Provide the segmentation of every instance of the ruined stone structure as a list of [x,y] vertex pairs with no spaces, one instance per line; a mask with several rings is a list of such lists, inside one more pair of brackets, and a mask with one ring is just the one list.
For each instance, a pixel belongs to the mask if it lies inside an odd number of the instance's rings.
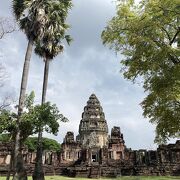
[[79,134],[74,141],[74,132],[68,132],[65,137],[64,141],[62,145],[61,162],[64,163],[68,163],[74,161],[81,161],[88,162],[89,165],[93,162],[100,162],[104,161],[105,157],[106,156],[113,160],[123,159],[124,155],[124,151],[125,147],[123,138],[123,134],[121,134],[119,127],[114,127],[111,132],[111,136],[108,136],[108,129],[107,122],[105,119],[105,115],[99,101],[96,96],[92,94],[89,99],[86,106],[84,107],[84,111],[82,114],[82,118],[80,122],[79,129]]
[[[84,108],[80,122],[79,129],[79,133],[75,138],[73,132],[67,132],[67,133],[61,146],[61,150],[60,154],[53,152],[44,152],[43,158],[44,170],[46,175],[55,174],[59,175],[60,174],[71,176],[77,176],[94,178],[103,177],[115,177],[123,175],[175,175],[180,176],[180,139],[175,144],[161,145],[155,150],[133,150],[126,147],[120,127],[113,127],[108,136],[108,127],[104,112],[99,101],[93,93],[87,102],[87,104]],[[7,171],[7,167],[10,161],[11,151],[11,146],[7,144],[0,144],[0,175],[3,174]],[[29,174],[32,174],[35,160],[35,152],[29,152],[26,148],[23,152],[26,165]]]
[[[5,176],[7,173],[9,166],[11,162],[12,144],[10,143],[4,143],[0,142],[0,176]],[[49,175],[53,174],[54,170],[54,167],[57,167],[59,164],[59,157],[57,153],[56,152],[48,151],[44,151],[42,160],[43,158],[44,169],[46,174]],[[33,173],[36,157],[36,152],[27,151],[29,150],[25,147],[22,148],[22,153],[24,158],[24,162],[29,175],[32,175],[32,171]]]
[[11,145],[9,143],[5,143],[5,144],[0,142],[0,164],[9,164],[10,163],[11,151]]
[[85,148],[90,148],[97,147],[101,148],[107,146],[108,144],[108,128],[104,113],[99,101],[95,95],[93,94],[92,94],[89,99],[86,106],[84,107],[84,111],[82,114],[82,118],[80,122],[79,129],[79,133],[80,141],[81,145]]
[[110,136],[108,133],[108,127],[103,110],[98,99],[95,94],[92,94],[87,102],[87,104],[84,108],[84,112],[82,114],[82,118],[80,122],[79,129],[79,133],[75,140],[73,132],[67,132],[67,133],[62,144],[62,148],[60,160],[61,164],[63,164],[65,168],[63,172],[67,175],[75,176],[92,177],[96,177],[105,176],[114,177],[122,175],[180,175],[180,141],[177,141],[176,144],[162,145],[155,151],[153,150],[148,151],[146,150],[132,150],[127,148],[121,132],[120,127],[112,127]]

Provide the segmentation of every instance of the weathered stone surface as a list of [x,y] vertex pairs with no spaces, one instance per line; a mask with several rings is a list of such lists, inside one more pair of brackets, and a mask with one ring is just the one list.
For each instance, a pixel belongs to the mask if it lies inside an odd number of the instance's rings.
[[84,112],[82,114],[82,118],[80,122],[79,129],[80,141],[83,147],[88,148],[96,147],[100,147],[107,146],[108,140],[108,128],[104,113],[99,101],[96,96],[95,94],[92,94],[87,102],[87,104],[84,108]]

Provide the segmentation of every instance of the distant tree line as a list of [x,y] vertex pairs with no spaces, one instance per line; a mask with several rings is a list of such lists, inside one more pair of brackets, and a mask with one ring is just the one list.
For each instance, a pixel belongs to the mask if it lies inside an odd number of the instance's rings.
[[[43,137],[42,142],[42,149],[45,150],[59,152],[61,148],[60,142],[59,144],[56,140],[53,139],[47,138],[45,138]],[[28,151],[33,152],[35,152],[37,148],[37,141],[38,141],[37,137],[29,137],[25,140],[24,145],[24,146],[28,148]],[[10,136],[11,137],[9,134],[1,134],[0,137],[0,142],[4,143],[11,142]]]

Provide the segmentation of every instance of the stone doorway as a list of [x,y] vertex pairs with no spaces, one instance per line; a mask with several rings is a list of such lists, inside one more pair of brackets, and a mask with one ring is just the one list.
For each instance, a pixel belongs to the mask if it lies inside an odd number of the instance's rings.
[[92,161],[93,162],[98,162],[97,154],[92,154],[92,159],[91,157]]

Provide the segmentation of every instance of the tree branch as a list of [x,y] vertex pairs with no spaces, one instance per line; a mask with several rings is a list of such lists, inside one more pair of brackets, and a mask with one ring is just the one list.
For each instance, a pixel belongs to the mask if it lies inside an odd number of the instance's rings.
[[[171,61],[172,61],[174,65],[176,65],[180,63],[180,61],[178,57],[173,57],[175,56],[169,53],[169,57]],[[161,48],[163,46],[165,46],[165,44],[163,44],[160,42],[156,40],[153,40],[153,42],[157,44],[157,46]],[[177,33],[176,32],[176,34],[177,34]]]
[[178,29],[176,33],[170,42],[170,44],[171,46],[174,42],[176,38],[180,32],[180,27],[178,27]]
[[171,38],[167,30],[163,27],[160,28],[166,33],[166,34],[169,40],[170,42],[171,40]]
[[0,110],[1,112],[4,108],[5,109],[11,105],[13,101],[11,97],[9,96],[7,96],[7,98],[6,96],[0,106]]
[[180,14],[179,11],[174,11],[170,9],[164,9],[163,7],[159,6],[158,6],[165,14],[167,10],[168,11],[176,14],[177,15],[179,15]]
[[174,56],[170,54],[169,56],[172,62],[176,65],[180,63],[180,60],[179,59],[174,57]]
[[7,34],[11,33],[16,30],[15,22],[11,19],[7,18],[0,17],[0,39],[1,39]]

